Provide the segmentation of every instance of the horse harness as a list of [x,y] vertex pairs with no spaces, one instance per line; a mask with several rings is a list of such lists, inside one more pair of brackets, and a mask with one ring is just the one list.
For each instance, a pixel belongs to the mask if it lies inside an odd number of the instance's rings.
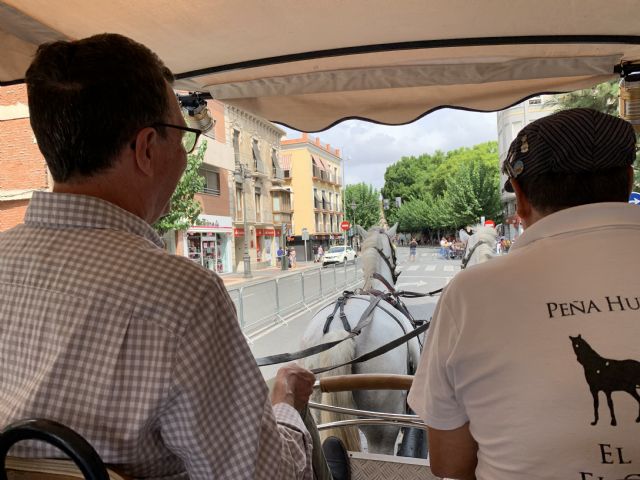
[[472,256],[475,251],[479,246],[484,244],[489,245],[489,242],[488,242],[484,240],[480,240],[470,248],[467,252],[462,260],[461,265],[461,269],[465,269]]
[[[337,299],[332,312],[326,319],[323,329],[323,334],[327,334],[337,312],[344,329],[348,335],[342,339],[313,346],[297,352],[273,355],[256,359],[258,366],[264,366],[292,361],[318,354],[360,334],[372,321],[374,309],[380,308],[393,318],[403,331],[403,335],[372,351],[364,354],[352,360],[336,365],[310,370],[315,374],[323,373],[344,366],[365,362],[391,350],[426,331],[429,327],[429,320],[415,320],[404,303],[401,301],[401,297],[414,298],[437,295],[442,289],[424,293],[397,290],[381,274],[375,273],[371,276],[384,284],[388,292],[372,289],[368,291],[344,291],[342,296]],[[344,310],[348,300],[355,300],[368,301],[360,296],[369,294],[369,304],[361,316],[355,327],[351,327]],[[399,276],[395,271],[396,256],[390,239],[387,235],[392,254],[390,260],[379,247],[374,247],[388,266],[395,284]],[[381,305],[383,299],[407,318],[413,327],[413,331],[407,332],[402,322],[393,312]],[[407,372],[413,373],[413,367],[407,350]],[[418,338],[421,349],[422,344]]]

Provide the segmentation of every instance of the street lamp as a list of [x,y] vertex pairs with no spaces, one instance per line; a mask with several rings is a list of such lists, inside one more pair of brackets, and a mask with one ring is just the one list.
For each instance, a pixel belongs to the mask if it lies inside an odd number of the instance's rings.
[[242,163],[238,162],[236,165],[236,170],[234,174],[236,182],[241,184],[242,193],[244,240],[244,248],[243,259],[244,269],[243,278],[252,278],[249,250],[249,241],[248,237],[249,233],[247,218],[246,197],[245,180],[251,178],[251,174]]
[[[354,238],[354,240],[357,234],[357,225],[355,213],[357,206],[357,204],[353,200],[350,206],[352,210],[353,220],[353,224]],[[354,248],[357,252],[357,248],[355,245]]]

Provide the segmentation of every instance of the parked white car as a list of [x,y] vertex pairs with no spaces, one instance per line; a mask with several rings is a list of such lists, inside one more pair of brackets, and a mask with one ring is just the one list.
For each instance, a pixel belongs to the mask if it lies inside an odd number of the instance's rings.
[[345,252],[345,246],[333,246],[324,254],[322,263],[325,265],[333,263],[345,263],[348,261],[353,261],[357,256],[356,252],[352,248],[347,246]]

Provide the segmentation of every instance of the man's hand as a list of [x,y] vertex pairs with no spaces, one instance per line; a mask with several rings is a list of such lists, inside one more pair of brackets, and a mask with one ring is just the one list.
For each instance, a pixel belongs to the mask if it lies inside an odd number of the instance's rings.
[[313,386],[315,381],[315,377],[313,373],[292,363],[284,366],[278,370],[275,381],[271,397],[272,404],[282,403],[286,403],[292,406],[300,412],[307,404],[310,396],[313,390]]

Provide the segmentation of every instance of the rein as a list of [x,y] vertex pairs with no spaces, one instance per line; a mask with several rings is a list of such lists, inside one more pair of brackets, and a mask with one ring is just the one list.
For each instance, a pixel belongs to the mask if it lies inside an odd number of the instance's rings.
[[[313,346],[306,349],[291,353],[278,354],[255,359],[259,367],[293,361],[318,354],[359,335],[365,327],[369,326],[373,318],[373,313],[376,308],[380,308],[393,318],[403,331],[403,335],[371,351],[344,363],[310,370],[315,374],[319,374],[345,366],[364,362],[377,357],[389,351],[427,331],[430,325],[429,321],[416,321],[400,298],[417,298],[437,295],[442,292],[443,288],[426,293],[398,290],[384,277],[376,272],[371,276],[378,280],[387,288],[389,292],[383,292],[372,290],[361,293],[369,295],[369,304],[361,316],[355,327],[351,328],[344,310],[348,299],[366,300],[360,297],[355,297],[355,292],[345,291],[336,301],[332,313],[327,317],[323,329],[323,334],[327,333],[337,312],[344,328],[348,335],[342,339]],[[395,273],[396,257],[390,238],[385,234],[391,248],[391,261],[380,248],[374,247],[385,262],[391,273],[394,284],[400,275]],[[386,301],[406,317],[414,328],[410,332],[406,332],[402,323],[395,315],[380,304],[381,300]]]
[[484,240],[480,240],[475,244],[474,244],[472,248],[468,251],[462,260],[461,265],[461,269],[465,269],[472,256],[475,251],[479,246],[484,244],[489,245],[489,242],[488,242]]

